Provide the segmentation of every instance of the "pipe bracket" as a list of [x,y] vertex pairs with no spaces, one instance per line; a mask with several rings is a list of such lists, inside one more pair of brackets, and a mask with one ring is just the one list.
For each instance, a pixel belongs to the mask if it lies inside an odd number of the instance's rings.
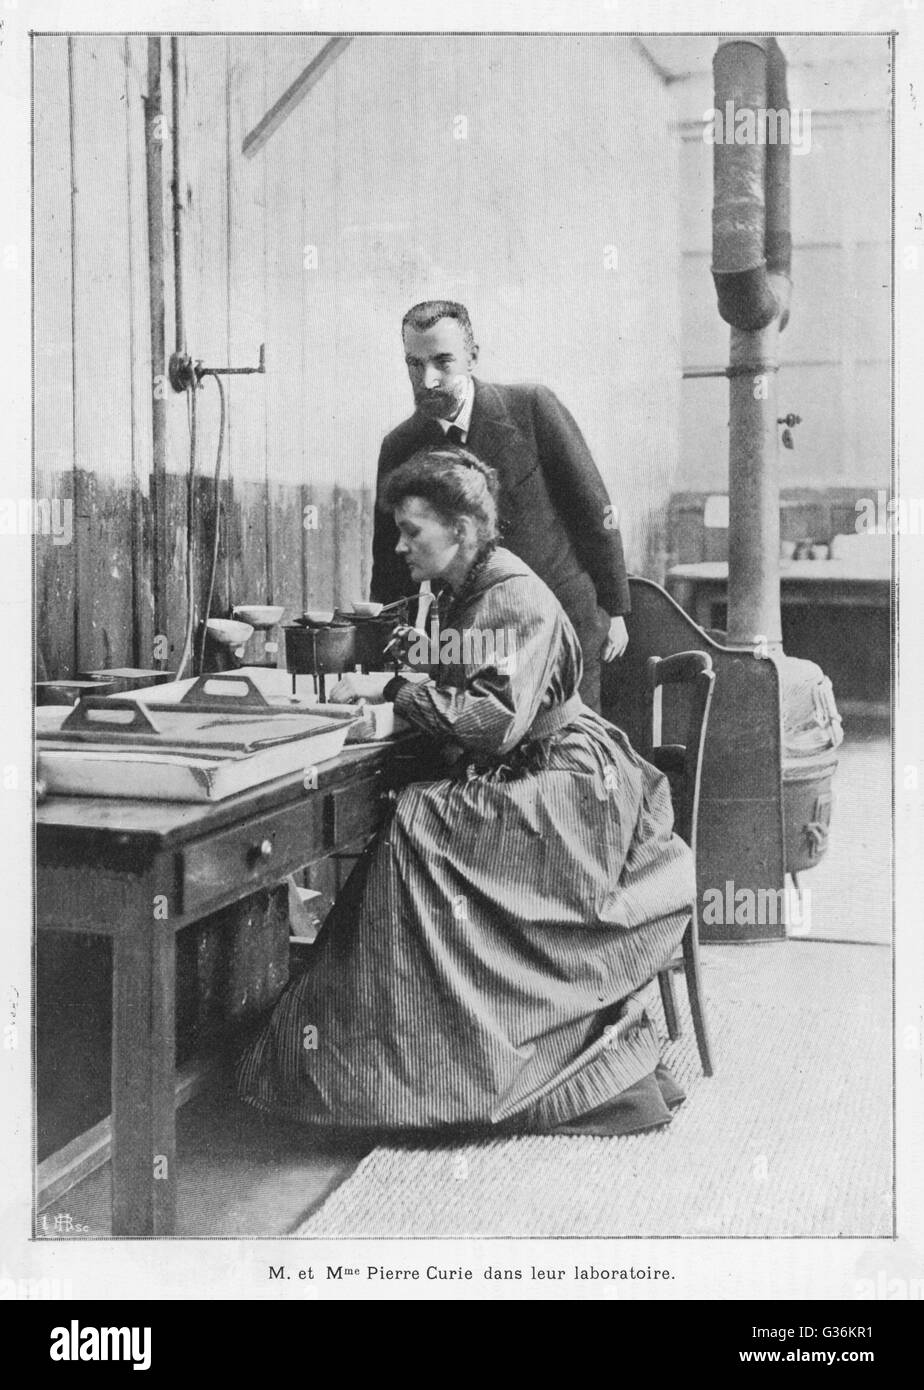
[[779,363],[756,363],[754,364],[741,364],[728,367],[723,374],[730,379],[746,376],[758,376],[779,372]]

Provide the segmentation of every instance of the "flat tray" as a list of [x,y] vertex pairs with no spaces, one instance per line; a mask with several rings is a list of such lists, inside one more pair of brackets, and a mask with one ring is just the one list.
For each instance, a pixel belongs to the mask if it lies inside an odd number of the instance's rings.
[[350,724],[344,720],[328,719],[326,728],[313,737],[292,739],[245,754],[237,751],[199,749],[196,753],[182,752],[171,747],[82,744],[39,741],[37,776],[45,782],[50,795],[111,797],[138,800],[192,802],[216,801],[299,771],[302,775],[341,753]]

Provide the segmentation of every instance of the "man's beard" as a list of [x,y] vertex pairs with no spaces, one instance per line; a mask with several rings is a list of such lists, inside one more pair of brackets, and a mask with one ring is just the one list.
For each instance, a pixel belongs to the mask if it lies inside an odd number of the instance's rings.
[[452,419],[456,416],[464,403],[468,382],[468,378],[458,378],[458,385],[452,388],[435,391],[421,390],[415,393],[415,403],[419,413],[429,419]]

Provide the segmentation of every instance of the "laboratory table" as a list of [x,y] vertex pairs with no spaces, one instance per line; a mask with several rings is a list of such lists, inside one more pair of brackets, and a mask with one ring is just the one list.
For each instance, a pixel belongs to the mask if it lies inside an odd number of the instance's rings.
[[351,748],[316,769],[316,776],[291,775],[217,802],[196,804],[96,797],[52,796],[36,809],[36,909],[38,930],[83,933],[111,939],[113,968],[111,1163],[113,1235],[121,1237],[161,1237],[173,1235],[176,1217],[175,1060],[175,972],[177,931],[284,879],[290,874],[335,852],[361,851],[379,828],[394,786],[414,774],[415,737],[388,744]]
[[[887,567],[877,571],[868,566],[860,567],[850,561],[836,560],[800,560],[780,562],[781,606],[806,608],[831,607],[870,608],[889,611],[892,578]],[[698,562],[674,565],[667,573],[666,586],[669,593],[699,625],[707,629],[714,627],[714,606],[727,602],[728,562]]]
[[[891,573],[887,555],[880,564],[844,559],[780,561],[780,596],[783,644],[788,655],[814,661],[830,678],[840,703],[854,702],[854,708],[887,709],[890,698],[892,595]],[[702,562],[676,565],[667,573],[666,589],[699,626],[707,630],[726,629],[728,566],[723,562]]]

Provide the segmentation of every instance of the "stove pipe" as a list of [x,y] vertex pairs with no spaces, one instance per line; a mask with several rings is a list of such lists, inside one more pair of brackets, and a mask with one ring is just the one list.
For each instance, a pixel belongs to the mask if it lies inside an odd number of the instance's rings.
[[746,36],[721,43],[713,59],[716,123],[714,148],[713,273],[721,318],[731,326],[730,369],[728,642],[737,645],[764,644],[768,652],[781,649],[779,569],[780,534],[777,411],[778,338],[788,319],[791,288],[791,239],[789,227],[789,117],[785,59],[775,39]]
[[715,125],[713,232],[713,274],[721,318],[730,325],[729,563],[727,644],[750,647],[773,660],[779,673],[781,697],[782,786],[786,871],[793,875],[812,866],[825,851],[831,815],[831,782],[843,733],[830,682],[815,663],[785,656],[782,651],[779,551],[780,547],[777,378],[779,336],[788,321],[791,287],[789,156],[790,119],[785,60],[775,39],[745,36],[721,43],[714,57]]

